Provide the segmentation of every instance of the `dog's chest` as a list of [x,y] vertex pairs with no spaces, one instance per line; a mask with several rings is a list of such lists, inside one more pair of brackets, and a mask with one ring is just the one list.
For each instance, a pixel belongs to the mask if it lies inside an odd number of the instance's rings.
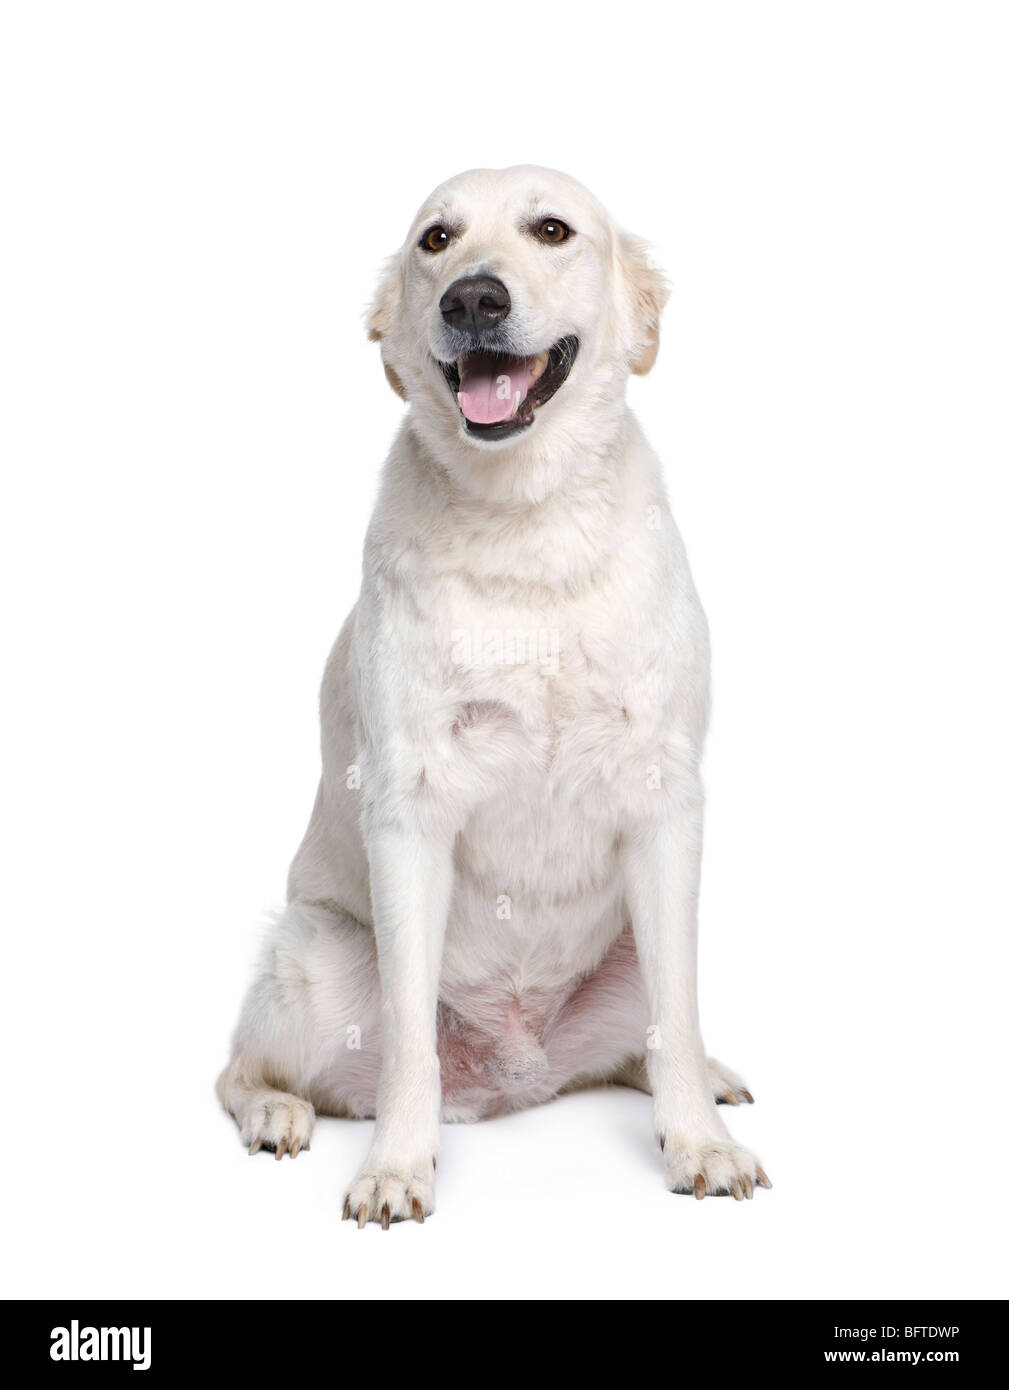
[[578,818],[611,819],[603,808],[595,808],[594,797],[612,796],[633,762],[654,742],[657,712],[654,699],[638,684],[631,645],[613,630],[588,631],[576,609],[566,613],[498,614],[452,629],[452,664],[447,679],[451,724],[451,746],[456,773],[477,794],[483,786],[493,801],[500,777],[506,777],[510,801],[540,808],[545,817],[552,807]]
[[619,840],[633,804],[646,789],[652,719],[630,715],[624,674],[610,635],[594,637],[572,613],[554,623],[512,626],[484,623],[460,638],[459,665],[453,677],[452,779],[467,795],[467,816],[456,846],[456,893],[446,949],[446,971],[460,980],[501,977],[520,988],[558,988],[600,957],[622,927]]

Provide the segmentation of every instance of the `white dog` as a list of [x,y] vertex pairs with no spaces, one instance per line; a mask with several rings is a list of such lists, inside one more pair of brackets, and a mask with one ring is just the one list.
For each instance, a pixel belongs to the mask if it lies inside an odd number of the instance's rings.
[[749,1196],[766,1177],[753,1156],[731,1139],[715,1105],[753,1100],[738,1077],[704,1056],[696,1000],[696,922],[703,802],[699,768],[708,707],[709,661],[707,628],[654,456],[625,402],[626,377],[655,363],[665,286],[639,241],[620,231],[586,189],[560,173],[525,166],[465,173],[433,191],[385,272],[368,319],[391,385],[410,405],[390,455],[365,547],[362,593],[329,658],[321,696],[323,774],[311,820],[290,872],[288,908],[275,928],[243,1011],[219,1093],[253,1153],[264,1147],[293,1156],[308,1146],[316,1113],[377,1118],[370,1150],[346,1195],[343,1216],[383,1223],[431,1214],[440,1118],[465,1121],[543,1101],[566,1089],[606,1079],[651,1090],[666,1182],[673,1191]]

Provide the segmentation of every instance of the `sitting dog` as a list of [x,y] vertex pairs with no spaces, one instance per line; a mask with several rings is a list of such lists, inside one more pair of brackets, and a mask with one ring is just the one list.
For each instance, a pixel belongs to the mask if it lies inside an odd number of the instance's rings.
[[321,694],[322,777],[310,823],[290,871],[288,907],[276,925],[245,1003],[218,1092],[250,1148],[294,1156],[308,1147],[316,1113],[377,1119],[369,1152],[346,1194],[343,1213],[361,1226],[431,1215],[440,1120],[471,1120],[535,1104],[572,1088],[609,1080],[650,1090],[666,1183],[672,1191],[749,1198],[767,1175],[729,1135],[715,1104],[753,1100],[738,1077],[704,1055],[696,998],[696,924],[703,800],[699,769],[708,710],[708,632],[654,455],[624,400],[627,376],[653,367],[666,288],[640,241],[619,230],[587,189],[555,171],[527,166],[464,173],[430,195],[383,276],[367,321],[391,386],[410,405],[389,456],[364,552],[362,592],[329,657]]

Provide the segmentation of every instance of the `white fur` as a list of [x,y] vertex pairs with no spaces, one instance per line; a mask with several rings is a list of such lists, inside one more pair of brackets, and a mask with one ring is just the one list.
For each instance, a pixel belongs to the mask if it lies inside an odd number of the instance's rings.
[[[704,1057],[696,1006],[696,916],[703,801],[699,769],[708,708],[708,633],[654,455],[624,401],[626,377],[654,361],[664,286],[638,241],[619,231],[593,197],[566,175],[526,166],[460,175],[432,193],[386,271],[369,319],[390,378],[410,406],[390,454],[365,548],[361,596],[330,656],[321,696],[323,773],[313,817],[290,873],[288,910],[276,927],[246,1003],[219,1092],[248,1142],[307,1141],[317,1111],[378,1117],[371,1149],[349,1190],[347,1211],[363,1221],[430,1213],[444,1078],[444,1118],[468,1119],[549,1098],[561,1089],[603,1077],[650,1087],[669,1186],[689,1192],[700,1174],[710,1192],[737,1189],[757,1176],[754,1158],[730,1139],[714,1100],[749,1098],[738,1078]],[[434,357],[445,354],[439,299],[451,280],[476,272],[498,276],[510,290],[516,350],[533,355],[572,333],[581,347],[569,378],[522,435],[494,443],[470,437]],[[576,230],[564,245],[546,246],[528,233],[530,217],[559,215]],[[447,250],[431,255],[417,245],[426,226],[450,220],[464,229]]]

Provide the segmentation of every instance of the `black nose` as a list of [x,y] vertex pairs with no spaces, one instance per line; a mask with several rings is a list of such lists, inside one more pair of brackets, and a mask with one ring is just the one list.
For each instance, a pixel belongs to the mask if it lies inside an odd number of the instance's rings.
[[475,334],[501,323],[509,314],[511,305],[509,293],[503,283],[496,278],[484,276],[471,276],[458,279],[445,291],[440,301],[440,307],[443,318],[449,326]]

